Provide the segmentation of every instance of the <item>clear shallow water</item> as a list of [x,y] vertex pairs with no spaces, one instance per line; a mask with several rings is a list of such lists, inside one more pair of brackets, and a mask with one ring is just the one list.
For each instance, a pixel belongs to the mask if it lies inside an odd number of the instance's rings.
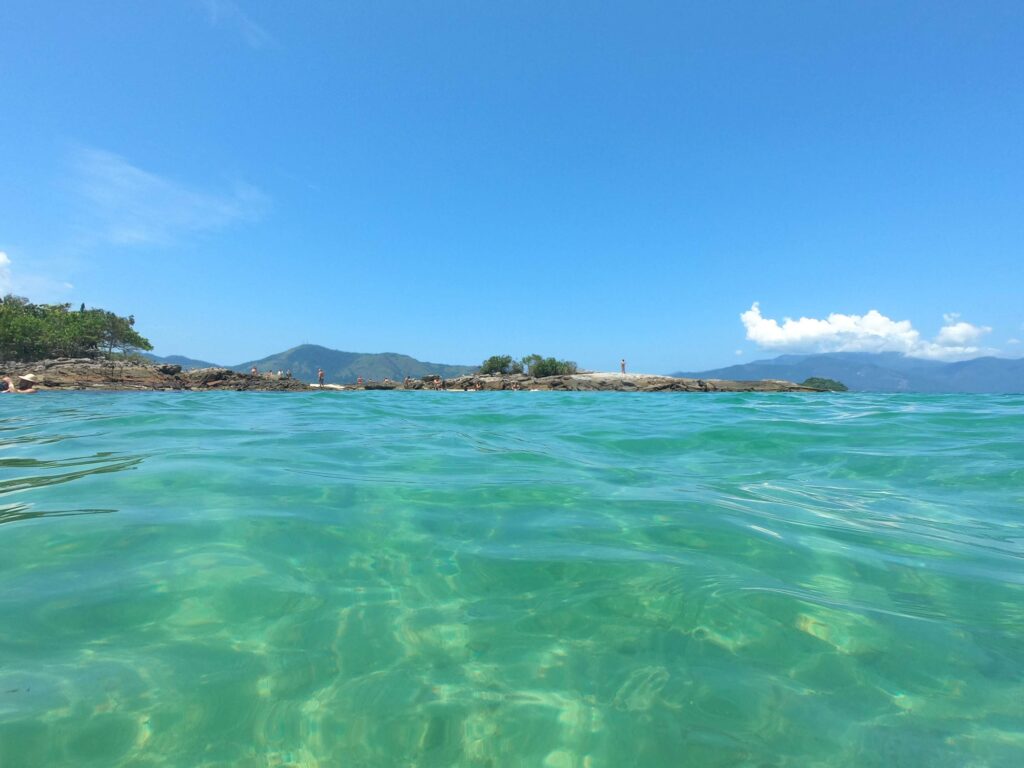
[[1024,397],[578,394],[543,393],[47,394],[0,403],[0,766],[551,766],[1017,766],[1024,763]]

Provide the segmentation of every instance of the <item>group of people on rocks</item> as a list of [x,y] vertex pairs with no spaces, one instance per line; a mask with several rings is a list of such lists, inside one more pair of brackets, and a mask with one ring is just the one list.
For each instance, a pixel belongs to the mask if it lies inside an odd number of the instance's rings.
[[292,374],[291,370],[284,371],[280,369],[275,372],[271,369],[268,369],[265,373],[261,374],[256,366],[252,366],[250,373],[253,377],[262,375],[270,378],[279,379],[292,379]]

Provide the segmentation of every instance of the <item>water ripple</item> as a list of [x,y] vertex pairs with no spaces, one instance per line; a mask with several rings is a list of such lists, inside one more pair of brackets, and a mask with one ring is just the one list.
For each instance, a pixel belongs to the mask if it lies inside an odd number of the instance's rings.
[[11,618],[0,637],[0,764],[24,766],[244,765],[279,766],[387,765],[706,766],[1016,765],[1024,751],[1024,441],[1024,397],[755,394],[677,395],[546,393],[313,393],[49,393],[19,400],[0,422],[0,542],[0,614]]

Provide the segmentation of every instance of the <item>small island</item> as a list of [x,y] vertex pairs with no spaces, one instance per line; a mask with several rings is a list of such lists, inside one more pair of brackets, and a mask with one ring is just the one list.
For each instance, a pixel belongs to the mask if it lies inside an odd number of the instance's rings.
[[843,383],[830,378],[816,377],[811,377],[803,381],[802,385],[821,391],[844,392],[848,391],[848,387]]

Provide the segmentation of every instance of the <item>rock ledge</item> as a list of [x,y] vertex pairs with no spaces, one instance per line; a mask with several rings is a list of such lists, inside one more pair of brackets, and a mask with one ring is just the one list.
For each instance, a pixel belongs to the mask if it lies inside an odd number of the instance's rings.
[[515,390],[532,391],[608,391],[631,392],[817,392],[818,390],[791,382],[778,380],[740,381],[729,380],[682,378],[646,374],[578,373],[577,374],[535,378],[522,374],[500,375],[468,375],[446,380],[430,377],[403,382],[383,381],[369,381],[359,385],[326,385],[325,389],[342,390],[406,390],[485,391]]
[[[110,362],[87,359],[57,359],[26,363],[0,363],[0,375],[35,375],[40,389],[67,390],[103,390],[114,391],[151,390],[308,391],[319,387],[296,379],[265,374],[252,375],[218,367],[183,371],[179,365],[132,362]],[[404,382],[390,381],[369,381],[359,385],[326,385],[325,390],[394,390],[499,391],[503,390],[548,391],[691,392],[815,392],[819,390],[786,381],[773,380],[745,381],[681,378],[645,374],[580,373],[534,379],[524,374],[502,375],[468,375],[446,380],[431,376]]]
[[184,371],[177,365],[65,358],[28,363],[0,362],[0,375],[13,376],[35,374],[40,389],[74,390],[222,390],[245,391],[308,391],[308,384],[292,378],[278,378],[265,374],[254,375],[241,373],[224,368],[209,368]]

